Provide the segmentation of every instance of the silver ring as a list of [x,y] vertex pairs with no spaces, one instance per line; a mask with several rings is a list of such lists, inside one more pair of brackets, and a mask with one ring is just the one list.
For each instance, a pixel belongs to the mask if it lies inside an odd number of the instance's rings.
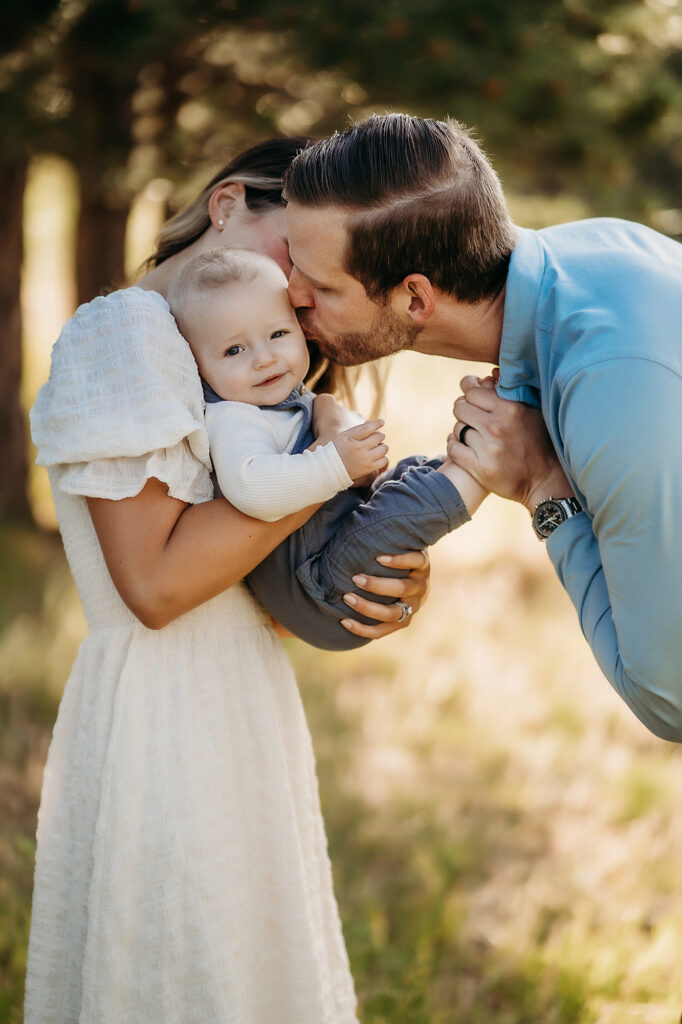
[[401,609],[401,615],[397,621],[400,622],[404,621],[413,614],[413,607],[402,600],[398,600],[394,603]]
[[467,445],[465,438],[466,432],[474,428],[469,424],[464,425],[460,431],[458,440],[462,444]]

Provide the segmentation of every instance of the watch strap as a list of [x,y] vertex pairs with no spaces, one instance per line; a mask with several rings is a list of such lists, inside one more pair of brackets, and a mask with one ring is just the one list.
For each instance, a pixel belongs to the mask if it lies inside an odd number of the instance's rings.
[[567,519],[583,511],[582,507],[578,499],[574,497],[555,499],[563,507],[567,514]]
[[550,496],[537,504],[531,516],[533,528],[538,538],[542,541],[546,540],[557,527],[567,520],[583,511],[581,504],[576,497],[568,497],[556,498]]

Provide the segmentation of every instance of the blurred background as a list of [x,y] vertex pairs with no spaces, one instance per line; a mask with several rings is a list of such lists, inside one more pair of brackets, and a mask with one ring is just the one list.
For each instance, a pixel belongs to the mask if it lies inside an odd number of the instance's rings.
[[[516,222],[531,227],[599,214],[630,217],[682,238],[682,4],[677,0],[386,0],[381,5],[349,0],[23,0],[0,9],[0,432],[3,452],[0,495],[0,1023],[19,1024],[21,1013],[37,809],[44,761],[61,692],[85,626],[57,533],[46,476],[33,468],[26,413],[48,372],[51,343],[78,303],[133,278],[161,223],[240,148],[272,134],[325,134],[371,112],[393,110],[460,119],[477,130],[501,175]],[[408,631],[352,654],[329,655],[288,640],[313,732],[339,901],[364,1024],[671,1024],[682,1011],[681,755],[678,747],[653,738],[621,704],[592,661],[576,620],[522,509],[489,498],[473,522],[434,548],[432,599]],[[391,361],[385,409],[392,455],[442,451],[464,365],[409,354]]]

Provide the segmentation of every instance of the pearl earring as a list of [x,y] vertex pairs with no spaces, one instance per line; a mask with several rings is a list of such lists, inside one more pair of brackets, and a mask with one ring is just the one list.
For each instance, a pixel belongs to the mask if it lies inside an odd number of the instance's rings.
[[224,225],[224,221],[223,219],[219,219],[217,222],[218,227],[223,227]]

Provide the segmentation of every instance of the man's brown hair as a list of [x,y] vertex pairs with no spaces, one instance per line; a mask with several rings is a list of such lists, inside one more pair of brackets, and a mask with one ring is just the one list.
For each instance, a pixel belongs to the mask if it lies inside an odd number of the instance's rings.
[[409,273],[423,273],[437,288],[469,303],[496,294],[505,282],[511,253],[515,244],[515,233],[498,177],[484,153],[464,127],[454,120],[439,121],[398,114],[371,117],[302,150],[283,177],[285,199],[309,206],[336,206],[348,212],[345,270],[362,282],[369,296],[380,303]]

